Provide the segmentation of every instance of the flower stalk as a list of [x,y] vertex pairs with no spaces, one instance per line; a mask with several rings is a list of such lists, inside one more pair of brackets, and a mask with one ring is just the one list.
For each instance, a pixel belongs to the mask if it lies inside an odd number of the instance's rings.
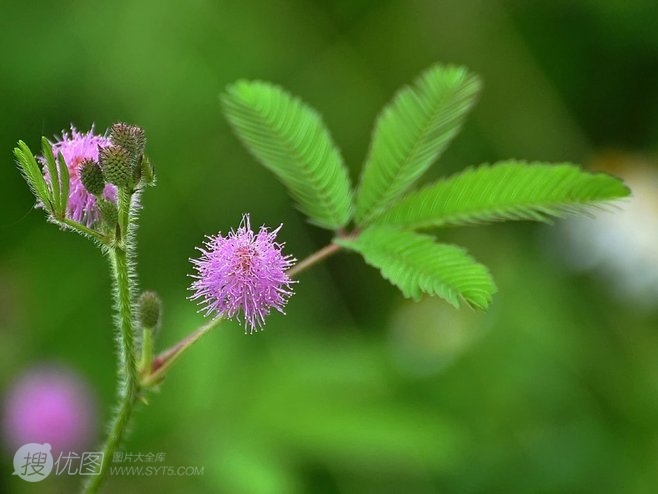
[[334,243],[330,243],[301,261],[292,267],[287,271],[287,275],[292,278],[318,263],[323,261],[327,258],[336,253],[341,249],[340,245]]
[[119,405],[111,423],[107,439],[102,449],[103,454],[102,465],[99,475],[91,476],[83,491],[86,494],[97,493],[108,472],[110,460],[121,444],[132,415],[139,393],[139,378],[137,364],[135,338],[135,312],[134,295],[135,285],[133,236],[131,231],[131,207],[133,203],[130,193],[122,189],[119,191],[118,212],[120,225],[117,231],[121,236],[120,241],[108,248],[108,255],[112,268],[117,328],[116,335],[119,358],[118,372],[119,388]]

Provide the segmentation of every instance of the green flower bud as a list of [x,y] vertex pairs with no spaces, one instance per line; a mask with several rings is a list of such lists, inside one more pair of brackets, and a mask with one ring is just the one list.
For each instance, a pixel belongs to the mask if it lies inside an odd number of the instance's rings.
[[99,153],[100,164],[106,181],[120,187],[127,188],[131,186],[132,180],[132,159],[129,152],[123,147],[117,145],[113,145],[105,148],[100,148]]
[[144,152],[146,141],[144,130],[142,128],[124,123],[115,123],[110,130],[110,139],[113,144],[123,147],[131,154],[135,164],[139,163]]
[[88,192],[94,195],[101,195],[105,186],[105,180],[103,176],[103,172],[97,162],[92,160],[85,160],[80,166],[80,179],[83,185]]
[[158,295],[152,291],[144,291],[139,298],[139,316],[141,324],[143,328],[149,328],[154,330],[158,328],[160,322],[162,307],[161,301]]

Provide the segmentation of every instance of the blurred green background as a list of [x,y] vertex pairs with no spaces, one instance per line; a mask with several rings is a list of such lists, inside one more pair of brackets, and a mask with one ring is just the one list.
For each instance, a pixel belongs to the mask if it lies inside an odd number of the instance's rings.
[[[42,362],[59,362],[79,372],[94,388],[104,422],[113,403],[115,369],[106,260],[85,240],[46,224],[12,161],[11,150],[19,138],[36,150],[41,135],[53,136],[73,123],[83,130],[125,120],[146,128],[149,152],[158,172],[158,187],[146,191],[139,235],[140,285],[161,292],[166,312],[159,343],[165,348],[203,322],[187,296],[189,261],[204,236],[238,226],[242,212],[251,212],[253,224],[284,225],[280,237],[299,260],[329,242],[329,234],[307,224],[274,178],[245,152],[222,117],[217,95],[236,78],[259,78],[283,85],[321,111],[357,180],[376,114],[397,89],[434,62],[464,64],[483,77],[486,89],[465,128],[426,180],[475,164],[505,158],[606,164],[613,150],[615,171],[622,174],[638,159],[653,171],[658,131],[658,4],[650,1],[399,0],[283,1],[66,1],[54,2],[0,2],[0,200],[0,384],[4,390],[20,373]],[[284,316],[272,315],[264,332],[246,337],[237,323],[225,323],[181,361],[148,406],[140,408],[124,452],[166,453],[164,465],[205,467],[203,476],[110,477],[107,492],[282,493],[651,493],[658,487],[658,306],[614,295],[609,282],[593,273],[570,270],[564,259],[569,248],[557,228],[524,223],[437,232],[442,239],[461,243],[492,270],[500,290],[489,313],[457,312],[435,299],[412,304],[354,255],[340,255],[303,275]],[[0,492],[72,492],[80,479],[59,475],[31,485],[11,475],[13,452],[1,456]]]

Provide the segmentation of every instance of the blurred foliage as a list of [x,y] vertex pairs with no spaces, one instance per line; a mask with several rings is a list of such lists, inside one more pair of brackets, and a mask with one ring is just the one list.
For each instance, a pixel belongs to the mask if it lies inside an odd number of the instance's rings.
[[[611,146],[653,159],[658,138],[658,6],[655,2],[476,0],[226,2],[206,0],[89,2],[66,0],[58,2],[1,2],[0,7],[0,109],[0,146],[5,156],[0,171],[0,379],[3,389],[21,371],[43,361],[61,361],[75,368],[94,386],[106,419],[114,397],[114,366],[108,269],[100,255],[84,240],[45,223],[12,160],[11,150],[20,138],[35,150],[42,135],[50,136],[74,123],[84,131],[94,122],[100,130],[121,119],[146,128],[149,152],[158,174],[158,186],[145,192],[139,242],[141,285],[161,292],[165,308],[160,345],[173,343],[202,321],[186,298],[191,257],[205,235],[236,226],[243,212],[251,212],[254,224],[285,225],[280,236],[298,259],[325,245],[330,235],[305,224],[273,177],[248,156],[221,116],[218,94],[238,77],[274,81],[313,104],[324,116],[354,178],[364,158],[374,116],[397,88],[435,61],[465,65],[482,77],[486,87],[470,121],[427,180],[473,164],[514,156],[530,160],[588,162],[593,153]],[[656,306],[640,311],[617,301],[597,278],[568,272],[561,261],[562,247],[548,227],[519,224],[439,232],[439,237],[460,243],[491,268],[501,290],[488,313],[457,312],[432,300],[413,306],[354,255],[341,255],[303,275],[285,316],[272,316],[265,332],[247,338],[236,323],[223,325],[176,367],[158,395],[139,412],[125,452],[166,452],[166,466],[204,466],[203,477],[113,477],[108,492],[285,493],[397,493],[652,492],[658,482],[658,317]],[[34,487],[9,474],[13,452],[4,452],[0,488],[4,492],[68,492],[78,479],[54,476]]]

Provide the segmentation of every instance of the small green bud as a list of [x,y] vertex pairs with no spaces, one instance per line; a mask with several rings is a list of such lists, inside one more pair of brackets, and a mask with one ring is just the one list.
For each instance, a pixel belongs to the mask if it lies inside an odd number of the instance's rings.
[[80,166],[80,179],[83,185],[88,192],[94,195],[101,195],[105,186],[105,180],[103,176],[103,172],[97,162],[92,160],[85,160]]
[[106,181],[120,187],[130,187],[132,180],[132,159],[129,152],[123,147],[117,145],[113,145],[104,148],[100,148],[99,153],[100,164]]
[[110,139],[113,144],[124,147],[131,154],[135,164],[138,164],[144,152],[146,141],[144,130],[140,127],[123,123],[115,123],[110,130]]
[[149,328],[154,330],[158,328],[160,321],[162,308],[162,304],[160,299],[156,293],[152,291],[144,291],[139,298],[139,316],[141,324],[143,328]]
[[118,222],[118,212],[116,204],[113,202],[102,199],[98,199],[97,202],[101,215],[102,220],[109,230],[111,230],[115,228]]

